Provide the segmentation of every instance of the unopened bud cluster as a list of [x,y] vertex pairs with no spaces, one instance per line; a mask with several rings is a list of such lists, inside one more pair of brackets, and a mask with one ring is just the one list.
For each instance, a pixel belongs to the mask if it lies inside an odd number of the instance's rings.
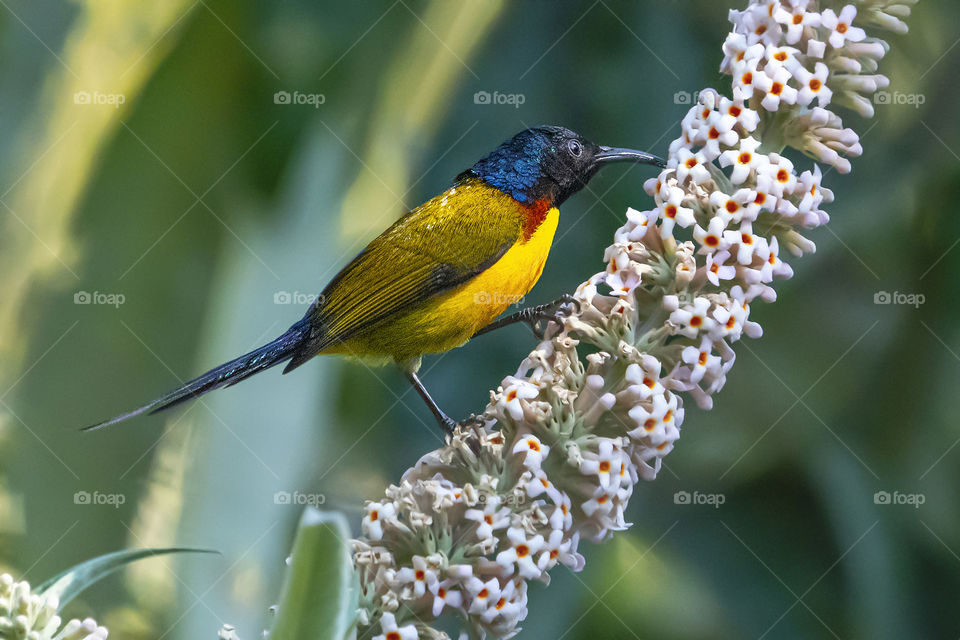
[[7,640],[105,640],[108,635],[107,629],[98,625],[93,619],[89,618],[82,621],[74,619],[62,626],[62,621],[57,613],[59,603],[56,597],[48,596],[31,592],[30,585],[23,581],[17,582],[8,574],[0,574],[0,638]]

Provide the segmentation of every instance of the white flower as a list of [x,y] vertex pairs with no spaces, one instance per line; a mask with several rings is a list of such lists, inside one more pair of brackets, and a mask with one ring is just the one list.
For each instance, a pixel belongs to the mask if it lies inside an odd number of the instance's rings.
[[746,106],[743,99],[736,99],[732,100],[724,96],[720,100],[719,111],[735,119],[736,125],[741,127],[747,132],[753,132],[759,124],[760,116],[758,112]]
[[831,9],[825,9],[821,15],[821,25],[831,31],[827,41],[834,49],[838,49],[848,42],[860,42],[867,36],[863,29],[851,25],[857,14],[857,8],[852,5],[846,5],[841,11],[839,16]]
[[710,300],[699,295],[692,303],[675,310],[670,314],[668,322],[675,327],[674,333],[694,338],[702,331],[709,331],[714,321],[706,315],[710,305]]
[[766,65],[764,68],[764,73],[769,76],[775,73],[781,69],[786,69],[792,76],[802,65],[798,58],[800,51],[793,47],[787,46],[781,46],[767,45],[764,55],[766,59]]
[[517,441],[512,450],[512,453],[524,455],[523,464],[527,469],[540,469],[543,460],[549,455],[550,447],[539,440],[536,436],[529,435]]
[[598,438],[597,452],[587,451],[583,452],[579,467],[581,474],[593,476],[597,476],[600,486],[608,490],[617,488],[620,483],[620,477],[622,452],[619,441],[608,438]]
[[756,43],[769,44],[778,42],[782,34],[781,26],[772,19],[773,7],[779,2],[771,2],[759,4],[752,4],[743,12],[730,11],[730,20],[735,24],[738,31],[746,35],[748,43],[752,44]]
[[702,152],[693,153],[690,149],[685,148],[681,148],[669,161],[668,167],[675,169],[678,182],[682,184],[686,181],[689,176],[695,184],[701,185],[705,184],[711,180],[711,176],[705,165],[708,161]]
[[706,260],[706,276],[713,285],[719,287],[720,286],[720,280],[730,280],[734,278],[736,274],[736,268],[731,265],[727,265],[726,261],[730,259],[730,253],[726,250],[711,252],[707,253]]
[[744,220],[740,224],[739,229],[733,230],[728,230],[724,232],[725,239],[728,245],[737,247],[737,260],[741,265],[750,266],[755,255],[765,256],[767,249],[766,239],[761,236],[755,235],[752,230],[752,222]]
[[403,567],[396,572],[396,579],[398,584],[402,586],[408,586],[411,590],[413,597],[420,597],[425,594],[428,586],[438,580],[436,573],[429,565],[426,557],[414,555],[412,559],[413,567]]
[[405,625],[401,627],[397,625],[395,615],[389,612],[384,612],[380,620],[382,634],[374,636],[373,640],[417,640],[419,635],[416,629],[413,625]]
[[631,363],[627,368],[625,375],[625,381],[629,383],[628,391],[636,394],[638,398],[645,399],[655,395],[662,394],[664,389],[660,379],[660,374],[662,366],[661,362],[652,356],[647,355],[642,358],[640,363]]
[[370,540],[377,541],[381,540],[383,536],[383,525],[384,521],[389,522],[395,518],[397,513],[396,505],[394,503],[385,501],[386,502],[368,502],[365,507],[365,514],[362,520],[362,531]]
[[733,66],[733,95],[736,100],[746,101],[752,98],[761,85],[766,83],[766,74],[758,67],[763,60],[764,46],[755,44],[756,49],[748,50],[745,58]]
[[434,617],[439,616],[445,607],[456,609],[462,607],[462,595],[458,590],[450,588],[458,583],[452,580],[446,580],[441,582],[435,582],[429,587],[430,592],[433,596],[433,600],[431,612]]
[[720,155],[719,160],[722,167],[734,166],[730,180],[735,184],[741,184],[750,177],[755,167],[768,161],[765,155],[755,153],[762,142],[750,136],[740,140],[739,148],[727,150]]
[[764,108],[772,112],[778,110],[781,102],[788,104],[795,104],[798,96],[798,91],[787,83],[793,78],[791,72],[785,68],[781,67],[775,70],[772,76],[764,74],[757,77],[755,87],[765,94],[761,103]]
[[681,359],[690,366],[689,380],[694,383],[699,383],[708,372],[713,376],[719,375],[722,371],[720,358],[712,354],[713,342],[708,336],[704,336],[699,347],[688,346],[683,349]]
[[730,147],[735,145],[739,139],[739,135],[733,128],[736,123],[735,119],[728,115],[713,111],[704,128],[705,132],[701,141],[703,148],[704,156],[711,160],[717,158],[721,153],[720,144]]
[[673,393],[666,391],[665,393],[652,398],[652,402],[647,405],[637,405],[630,410],[629,417],[639,426],[628,432],[628,437],[639,440],[646,439],[654,445],[660,444],[667,438],[669,429],[673,423],[678,405],[677,398]]
[[797,177],[794,171],[794,165],[790,160],[776,153],[772,153],[768,155],[769,163],[759,168],[758,173],[769,178],[764,184],[771,194],[781,199],[788,195],[792,194],[797,182]]
[[466,588],[470,598],[470,605],[467,611],[472,614],[479,614],[483,622],[490,622],[497,614],[496,604],[500,599],[501,589],[499,581],[495,578],[484,581],[472,576],[466,583]]
[[678,224],[682,227],[688,227],[696,222],[692,208],[684,207],[681,203],[686,196],[686,192],[681,188],[673,186],[666,187],[668,195],[660,204],[660,215],[661,219],[660,230],[661,236],[665,238],[672,235],[674,224]]
[[521,577],[528,579],[539,578],[542,572],[535,562],[535,554],[542,550],[545,544],[543,536],[539,534],[529,536],[524,529],[516,527],[510,527],[507,532],[507,538],[511,544],[509,548],[497,554],[495,561],[507,570],[507,575],[512,575],[515,569]]
[[774,13],[774,18],[777,22],[786,27],[786,42],[790,44],[796,44],[800,39],[803,33],[804,27],[816,27],[820,25],[820,13],[806,10],[810,0],[792,0],[792,8],[780,6]]
[[817,62],[813,73],[802,67],[796,70],[794,74],[800,88],[797,99],[798,104],[809,105],[816,97],[819,106],[823,107],[830,103],[833,93],[827,85],[828,69],[827,65],[821,62]]
[[513,419],[518,421],[523,418],[523,401],[538,397],[539,391],[538,387],[525,380],[519,379],[509,375],[503,382],[503,389],[499,404],[506,410]]
[[704,229],[698,225],[695,228],[693,234],[695,240],[701,247],[700,253],[707,254],[725,249],[729,246],[725,239],[724,233],[726,228],[726,221],[720,216],[715,216],[708,222],[708,227]]
[[497,495],[485,496],[485,504],[483,509],[467,509],[464,515],[465,519],[477,522],[476,535],[482,540],[492,539],[494,531],[505,528],[509,525],[511,510],[507,507],[502,506],[502,499]]

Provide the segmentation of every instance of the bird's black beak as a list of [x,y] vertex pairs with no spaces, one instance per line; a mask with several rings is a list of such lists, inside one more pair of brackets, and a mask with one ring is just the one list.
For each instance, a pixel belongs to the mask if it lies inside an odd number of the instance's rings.
[[631,149],[605,146],[600,146],[600,152],[593,157],[596,164],[604,164],[614,162],[634,162],[653,165],[661,168],[665,168],[666,164],[664,160],[654,155],[644,152]]

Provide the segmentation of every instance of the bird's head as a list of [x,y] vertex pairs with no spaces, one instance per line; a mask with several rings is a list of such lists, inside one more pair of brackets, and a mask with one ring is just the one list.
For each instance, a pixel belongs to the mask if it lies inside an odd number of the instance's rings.
[[597,145],[568,129],[556,126],[541,126],[523,130],[460,175],[457,179],[478,178],[525,204],[547,198],[556,206],[584,187],[603,165],[614,162],[635,162],[663,167],[664,161],[648,153],[629,149]]

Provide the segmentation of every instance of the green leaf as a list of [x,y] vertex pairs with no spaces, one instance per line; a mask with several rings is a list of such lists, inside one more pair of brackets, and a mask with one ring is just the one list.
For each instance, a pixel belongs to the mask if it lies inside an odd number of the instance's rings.
[[351,535],[345,517],[339,513],[323,512],[308,506],[302,515],[294,544],[290,565],[281,594],[276,621],[270,636],[272,640],[343,640],[355,622],[358,591],[348,546]]
[[127,564],[138,560],[155,556],[176,553],[220,553],[214,550],[179,547],[172,548],[154,548],[120,551],[99,556],[75,566],[41,584],[36,591],[49,596],[57,596],[60,610],[83,590]]

